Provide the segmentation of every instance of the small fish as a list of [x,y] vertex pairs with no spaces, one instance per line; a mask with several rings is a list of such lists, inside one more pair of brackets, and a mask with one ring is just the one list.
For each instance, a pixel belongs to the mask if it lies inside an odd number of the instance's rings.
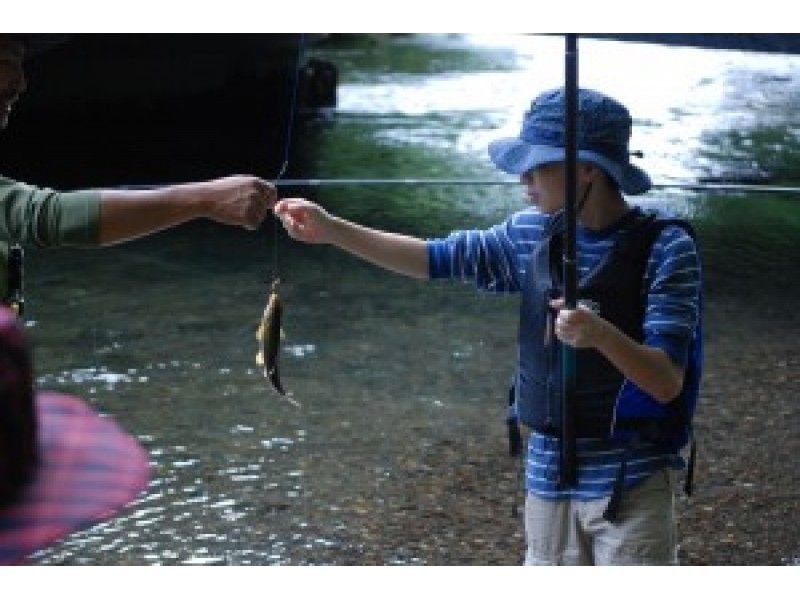
[[282,395],[287,395],[280,381],[278,361],[280,342],[282,336],[281,323],[283,308],[278,292],[279,278],[273,281],[267,303],[263,313],[261,321],[256,333],[256,337],[259,342],[259,350],[256,356],[256,364],[263,367],[264,376],[269,379],[274,389]]
[[256,332],[256,337],[259,342],[259,349],[256,356],[256,364],[263,368],[264,376],[269,379],[274,389],[288,400],[295,407],[301,407],[300,403],[293,399],[290,393],[285,391],[280,380],[278,361],[280,342],[284,336],[281,325],[283,306],[278,293],[279,279],[275,279],[272,284],[267,303],[262,316],[261,321]]

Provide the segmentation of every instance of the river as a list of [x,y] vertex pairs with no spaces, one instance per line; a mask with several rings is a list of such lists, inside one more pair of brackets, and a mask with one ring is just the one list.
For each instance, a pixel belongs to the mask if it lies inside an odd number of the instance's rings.
[[[39,564],[290,564],[358,562],[358,555],[377,550],[398,511],[398,497],[412,484],[404,458],[430,453],[445,438],[477,439],[502,437],[505,394],[514,356],[517,298],[478,294],[467,286],[407,280],[362,263],[331,248],[295,244],[270,220],[256,235],[203,221],[103,251],[28,251],[27,307],[39,387],[81,395],[137,436],[151,456],[153,478],[145,494],[117,518],[74,535],[33,558]],[[292,176],[326,178],[448,178],[508,180],[492,168],[484,149],[492,138],[517,134],[522,112],[538,92],[562,83],[563,39],[553,36],[411,35],[340,37],[306,50],[308,54],[333,62],[341,74],[337,108],[321,118],[299,121],[292,149]],[[580,85],[604,90],[630,107],[635,121],[631,148],[645,153],[638,162],[660,183],[744,175],[766,177],[779,184],[797,184],[800,159],[800,57],[697,49],[597,40],[580,40]],[[653,191],[636,203],[661,207],[690,218],[699,231],[706,278],[709,347],[733,358],[756,332],[764,342],[800,331],[797,307],[800,296],[800,196],[708,193],[670,189]],[[353,186],[315,190],[311,196],[336,214],[373,226],[430,238],[458,228],[490,226],[525,205],[522,189],[508,186]],[[286,313],[281,377],[300,408],[274,394],[256,367],[254,332],[274,273],[281,276]],[[387,550],[362,562],[429,563],[425,552]],[[796,426],[797,410],[777,425]],[[785,433],[797,443],[797,427]]]

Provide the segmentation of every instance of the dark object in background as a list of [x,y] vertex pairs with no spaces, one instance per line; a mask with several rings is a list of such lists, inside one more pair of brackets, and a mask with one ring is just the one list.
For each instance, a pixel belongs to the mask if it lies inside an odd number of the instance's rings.
[[286,120],[289,111],[296,59],[298,34],[74,34],[64,43],[25,62],[29,89],[18,101],[7,130],[0,137],[0,171],[4,176],[42,186],[68,189],[111,185],[164,183],[204,179],[242,171],[271,178],[282,163]]
[[800,34],[776,33],[662,33],[658,34],[644,33],[625,34],[621,33],[582,33],[581,38],[612,39],[622,41],[652,43],[669,45],[686,46],[710,49],[735,50],[778,53],[795,54],[800,53]]
[[24,58],[28,59],[41,53],[52,49],[69,41],[69,34],[63,34],[53,33],[49,34],[35,33],[10,33],[3,36],[24,45]]
[[323,114],[328,110],[335,108],[337,101],[338,71],[333,63],[315,58],[311,58],[303,66],[300,71],[298,95],[298,108],[300,113],[308,115],[318,115]]

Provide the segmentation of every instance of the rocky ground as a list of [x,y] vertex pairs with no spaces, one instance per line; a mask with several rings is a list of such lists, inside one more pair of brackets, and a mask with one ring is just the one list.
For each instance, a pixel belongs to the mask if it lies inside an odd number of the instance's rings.
[[[679,556],[682,565],[800,565],[800,404],[800,360],[793,331],[798,329],[796,315],[782,327],[770,323],[770,314],[750,331],[738,316],[742,307],[719,305],[709,317],[706,369],[696,427],[698,451],[694,496],[679,495],[676,504],[680,543]],[[509,458],[503,433],[487,436],[484,428],[475,428],[474,433],[441,434],[423,453],[416,442],[397,449],[393,480],[350,512],[353,524],[339,538],[338,546],[316,554],[311,562],[350,564],[414,563],[440,565],[512,565],[520,563],[524,549],[520,509],[514,515],[514,504],[521,506],[523,498],[516,464]]]
[[[282,522],[296,526],[284,534],[290,538],[278,562],[286,564],[357,565],[518,565],[524,553],[522,518],[523,493],[518,461],[509,458],[503,418],[474,415],[435,422],[420,419],[373,426],[375,437],[359,445],[341,429],[334,430],[328,438],[346,438],[337,446],[316,445],[304,456],[322,463],[306,485],[308,497],[294,504],[284,500],[271,504],[266,494],[257,493],[250,497],[258,514],[242,543],[249,550],[262,546]],[[800,356],[797,351],[800,315],[785,306],[762,305],[755,295],[748,304],[718,301],[707,311],[706,368],[695,426],[698,449],[694,496],[679,494],[676,502],[680,561],[687,565],[800,565]],[[117,553],[90,554],[95,564],[144,564],[140,552]],[[88,550],[78,547],[76,555],[56,558],[54,562],[83,563]],[[230,523],[221,520],[216,528],[206,521],[204,530],[229,535]],[[206,477],[210,488],[222,478],[211,470]],[[332,488],[317,479],[334,480]],[[346,458],[351,452],[358,469]],[[254,558],[253,564],[273,564]],[[486,413],[485,408],[463,413]]]

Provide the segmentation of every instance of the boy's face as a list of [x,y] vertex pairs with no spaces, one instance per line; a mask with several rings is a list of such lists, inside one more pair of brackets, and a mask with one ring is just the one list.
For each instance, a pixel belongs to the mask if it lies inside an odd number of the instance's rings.
[[529,203],[539,209],[542,213],[553,214],[563,207],[565,199],[565,167],[563,162],[542,165],[521,175],[521,181],[526,187]]

